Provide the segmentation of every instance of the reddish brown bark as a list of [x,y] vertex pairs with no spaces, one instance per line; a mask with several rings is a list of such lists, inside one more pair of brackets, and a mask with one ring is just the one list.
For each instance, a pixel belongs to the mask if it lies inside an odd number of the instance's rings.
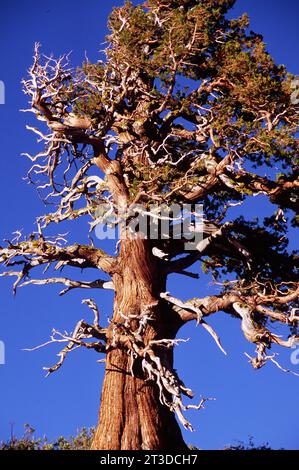
[[[105,376],[102,391],[98,426],[91,449],[110,450],[169,449],[181,451],[187,448],[183,440],[180,429],[172,412],[160,403],[158,389],[154,383],[146,382],[138,363],[134,369],[134,378],[130,372],[130,358],[125,350],[117,349],[112,349],[107,355]],[[152,256],[147,241],[141,240],[123,242],[120,257],[120,267],[113,277],[116,291],[114,310],[114,321],[123,322],[120,312],[126,315],[137,315],[150,305],[154,319],[147,328],[145,342],[164,337],[174,337],[178,328],[177,318],[170,317],[166,304],[158,302],[158,295],[165,286],[165,278],[159,268],[159,262]],[[164,353],[162,361],[172,361],[172,350]]]

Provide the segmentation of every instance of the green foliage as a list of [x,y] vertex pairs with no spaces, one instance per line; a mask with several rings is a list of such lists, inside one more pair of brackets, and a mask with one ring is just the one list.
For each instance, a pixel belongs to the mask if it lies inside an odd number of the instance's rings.
[[254,442],[254,439],[251,435],[248,440],[248,442],[238,441],[235,443],[237,444],[225,446],[223,450],[243,451],[247,450],[252,451],[260,451],[271,450],[271,447],[270,447],[268,442],[258,445]]
[[89,450],[91,445],[95,429],[93,428],[87,428],[83,427],[76,436],[71,436],[67,438],[60,436],[53,442],[49,442],[48,437],[36,438],[35,435],[35,429],[30,426],[27,423],[24,427],[25,429],[23,435],[19,438],[14,435],[13,434],[8,441],[0,443],[0,450]]
[[[36,438],[35,435],[35,429],[30,426],[31,425],[26,424],[23,436],[19,438],[13,435],[11,437],[7,442],[0,442],[0,450],[89,450],[91,445],[95,430],[95,428],[88,428],[84,427],[80,430],[78,432],[76,436],[71,436],[67,438],[61,436],[53,442],[49,442],[48,437]],[[225,446],[223,450],[271,450],[268,443],[264,443],[258,446],[254,441],[253,437],[251,435],[247,443],[240,441],[233,445]],[[201,449],[190,444],[188,447],[191,450],[201,450]]]

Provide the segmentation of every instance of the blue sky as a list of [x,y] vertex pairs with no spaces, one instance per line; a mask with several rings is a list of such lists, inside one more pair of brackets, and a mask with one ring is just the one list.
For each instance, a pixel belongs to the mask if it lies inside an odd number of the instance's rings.
[[[42,368],[55,362],[56,346],[30,353],[21,350],[46,341],[52,327],[70,330],[79,319],[90,316],[87,308],[81,306],[81,299],[86,297],[86,292],[73,292],[62,298],[57,297],[58,288],[42,287],[31,287],[19,290],[16,298],[12,298],[11,279],[1,279],[0,284],[0,313],[1,323],[0,338],[6,345],[6,365],[0,365],[0,439],[8,438],[12,423],[15,431],[20,434],[24,423],[31,423],[39,435],[46,434],[50,438],[75,433],[78,428],[96,424],[103,369],[96,361],[98,357],[90,351],[74,352],[59,372],[45,380]],[[72,61],[75,66],[81,64],[86,50],[89,59],[96,61],[106,32],[106,20],[112,6],[121,5],[121,1],[79,0],[30,0],[23,2],[1,0],[0,15],[0,78],[6,85],[6,104],[0,106],[0,122],[1,150],[0,169],[2,176],[0,188],[1,214],[0,239],[8,238],[15,229],[22,228],[28,233],[32,230],[34,220],[44,209],[33,188],[21,180],[28,169],[28,161],[19,155],[23,152],[36,153],[37,149],[34,136],[24,129],[30,115],[18,112],[27,105],[21,90],[20,82],[31,62],[34,41],[40,41],[45,52],[57,55],[72,50]],[[246,440],[251,434],[257,443],[268,441],[273,448],[299,448],[297,426],[299,415],[296,404],[299,388],[299,378],[281,372],[270,365],[257,372],[251,369],[243,353],[253,351],[252,346],[241,337],[239,322],[219,313],[212,321],[219,334],[228,353],[227,357],[223,356],[206,332],[190,325],[182,330],[180,336],[191,338],[190,342],[179,347],[176,352],[176,365],[187,385],[192,387],[197,396],[211,396],[217,399],[207,404],[205,411],[188,413],[197,432],[184,432],[186,441],[205,449],[220,448],[239,439]],[[291,73],[299,74],[298,54],[299,34],[297,23],[299,15],[299,3],[295,0],[238,0],[234,15],[249,12],[252,29],[263,34],[269,50],[278,64],[283,62]],[[170,280],[169,287],[174,294],[185,299],[210,292],[202,282],[177,277]],[[94,295],[104,316],[110,315],[112,295],[101,291]],[[72,236],[76,239],[84,238],[87,231],[86,224],[77,226]],[[291,367],[289,351],[281,351],[280,360],[287,367]],[[265,209],[262,201],[256,210],[262,213]]]

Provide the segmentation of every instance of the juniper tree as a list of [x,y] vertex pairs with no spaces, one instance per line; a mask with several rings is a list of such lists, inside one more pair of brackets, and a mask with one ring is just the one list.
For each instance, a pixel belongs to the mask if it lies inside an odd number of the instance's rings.
[[[115,291],[113,314],[108,325],[100,324],[98,306],[93,299],[83,300],[94,311],[94,324],[80,321],[70,335],[53,330],[50,342],[65,342],[57,363],[47,370],[49,374],[59,369],[68,353],[76,348],[86,347],[106,356],[106,369],[102,392],[98,427],[92,449],[165,449],[182,450],[186,448],[176,418],[187,428],[191,428],[185,413],[188,408],[202,408],[205,398],[191,406],[192,391],[183,384],[173,365],[173,349],[180,341],[178,333],[182,326],[192,321],[212,335],[218,346],[222,349],[219,337],[209,324],[208,317],[221,311],[237,319],[247,340],[256,345],[256,356],[248,358],[255,369],[270,361],[281,367],[270,350],[272,345],[291,347],[297,340],[297,307],[299,289],[296,277],[296,254],[288,248],[290,228],[298,222],[294,214],[298,208],[298,106],[293,89],[294,77],[282,66],[277,66],[266,50],[262,37],[248,30],[248,17],[228,19],[227,13],[235,0],[149,0],[136,6],[129,2],[111,12],[106,49],[95,64],[86,59],[81,68],[71,69],[67,56],[58,58],[43,56],[36,44],[33,63],[23,85],[30,102],[29,109],[42,124],[39,128],[29,127],[44,144],[43,150],[31,158],[32,166],[27,176],[30,182],[36,182],[48,201],[55,202],[56,208],[37,219],[37,230],[24,239],[20,235],[0,250],[2,264],[13,269],[3,274],[17,277],[14,288],[30,284],[65,284],[62,295],[75,288],[92,289],[111,288]],[[107,222],[107,214],[114,214],[114,224],[121,223],[120,237],[114,255],[103,252],[98,239],[95,245],[68,244],[61,236],[52,238],[47,235],[50,225],[88,217],[92,229]],[[130,224],[137,214],[146,217],[146,225],[158,227],[163,218],[160,212],[152,213],[152,206],[170,207],[174,204],[189,204],[191,214],[189,230],[180,237],[170,235],[153,237],[141,230],[131,233]],[[199,265],[215,280],[215,294],[183,301],[166,291],[169,274],[204,278],[196,269]],[[32,272],[41,265],[60,271],[94,269],[94,279],[85,281],[62,276],[35,279]],[[244,203],[260,209],[266,200],[271,203],[272,212],[252,219],[241,210]],[[289,327],[290,335],[283,338],[272,331],[273,322]],[[203,204],[204,216],[200,228],[194,222],[197,204]],[[173,230],[176,222],[170,211],[167,220]],[[105,273],[108,277],[98,278],[98,271]],[[190,234],[196,238],[190,247]]]

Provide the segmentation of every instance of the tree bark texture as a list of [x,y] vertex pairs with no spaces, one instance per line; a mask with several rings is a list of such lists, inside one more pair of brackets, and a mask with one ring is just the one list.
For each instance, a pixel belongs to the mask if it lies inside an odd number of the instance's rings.
[[[98,425],[92,446],[93,450],[159,450],[166,449],[180,451],[188,449],[182,438],[181,431],[173,412],[159,402],[159,391],[156,384],[145,379],[141,366],[137,360],[134,366],[134,377],[131,372],[131,360],[125,349],[114,348],[107,355],[105,375],[102,391]],[[148,240],[137,239],[123,241],[121,246],[119,267],[113,278],[115,289],[114,315],[113,321],[121,323],[125,321],[121,314],[127,316],[140,316],[145,309],[150,309],[153,319],[146,328],[144,341],[146,345],[150,340],[166,338],[174,338],[180,325],[176,317],[170,311],[166,303],[159,301],[159,293],[165,289],[166,277],[159,268],[159,261],[152,255]],[[172,348],[158,353],[162,363],[173,363],[173,358]],[[109,328],[113,329],[112,323]]]

